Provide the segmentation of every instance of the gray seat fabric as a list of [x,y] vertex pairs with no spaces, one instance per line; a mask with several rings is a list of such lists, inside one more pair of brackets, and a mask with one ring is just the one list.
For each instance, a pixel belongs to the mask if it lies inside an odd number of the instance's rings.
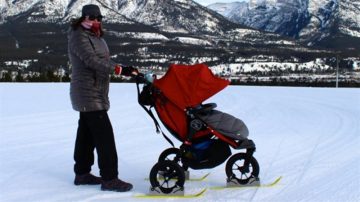
[[249,132],[247,127],[243,121],[229,114],[216,110],[211,110],[211,111],[205,114],[199,114],[199,117],[210,126],[214,129],[224,135],[234,139],[241,140],[247,139]]

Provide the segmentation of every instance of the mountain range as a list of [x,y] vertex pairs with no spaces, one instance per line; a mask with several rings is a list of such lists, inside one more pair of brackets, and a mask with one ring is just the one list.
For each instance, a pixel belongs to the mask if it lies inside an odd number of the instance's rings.
[[[261,28],[248,23],[241,23],[234,20],[229,20],[229,16],[219,14],[212,6],[207,8],[191,0],[0,0],[0,68],[2,62],[27,59],[36,60],[34,67],[39,68],[49,68],[57,66],[67,66],[67,42],[66,35],[71,19],[80,17],[82,5],[93,4],[99,5],[104,16],[104,26],[107,31],[106,37],[114,59],[137,65],[153,65],[166,66],[172,62],[189,62],[194,60],[216,64],[233,60],[238,56],[249,57],[253,55],[276,55],[281,58],[287,59],[295,57],[306,60],[324,55],[334,55],[333,50],[325,49],[318,46],[314,48],[308,45],[318,45],[323,41],[314,36],[314,41],[306,39],[296,40],[301,35],[292,30],[281,32]],[[348,43],[354,45],[341,50],[348,56],[355,56],[353,49],[360,50],[355,43]],[[270,8],[267,2],[262,6],[257,0],[253,7],[259,10],[263,9],[264,13],[269,13]],[[300,25],[304,26],[308,20],[305,16]],[[323,26],[331,31],[332,27]],[[342,34],[347,40],[349,35]],[[360,38],[352,36],[356,41]],[[327,34],[324,38],[332,36]],[[256,14],[251,14],[261,19]],[[356,6],[356,2],[352,5]]]
[[[191,35],[197,35],[220,36],[225,38],[229,38],[229,34],[246,31],[251,32],[256,32],[256,30],[232,22],[213,11],[202,6],[191,0],[54,0],[50,1],[42,0],[0,0],[0,10],[1,14],[0,23],[40,23],[45,23],[66,24],[73,18],[79,17],[83,5],[92,3],[100,6],[106,23],[122,25],[126,24],[130,25],[145,26],[152,27],[161,32]],[[274,38],[275,34],[258,33],[260,39],[268,35]],[[238,29],[245,28],[241,30]]]
[[276,33],[294,38],[308,45],[319,45],[324,47],[358,49],[355,43],[359,44],[360,30],[360,1],[356,0],[251,0],[248,2],[218,3],[209,5],[208,8],[214,10],[233,22],[261,30]]

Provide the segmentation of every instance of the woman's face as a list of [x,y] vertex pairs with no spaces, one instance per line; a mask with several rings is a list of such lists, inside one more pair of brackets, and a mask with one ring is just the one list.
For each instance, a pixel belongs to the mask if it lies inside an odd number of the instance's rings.
[[103,17],[104,16],[98,15],[100,16],[96,16],[90,15],[92,16],[87,16],[86,15],[85,20],[92,21],[94,21],[101,22]]

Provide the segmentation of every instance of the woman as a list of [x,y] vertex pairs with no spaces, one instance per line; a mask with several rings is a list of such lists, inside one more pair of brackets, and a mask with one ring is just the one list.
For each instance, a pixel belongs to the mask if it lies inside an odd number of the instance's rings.
[[[72,65],[72,72],[70,88],[70,95],[73,109],[80,112],[74,155],[75,164],[74,167],[75,177],[74,184],[78,185],[101,184],[101,189],[106,190],[123,192],[131,190],[133,186],[131,184],[118,179],[118,161],[113,131],[107,112],[109,108],[109,100],[108,96],[110,79],[109,74],[114,72],[120,74],[129,76],[138,74],[137,68],[129,67],[122,67],[111,60],[108,47],[105,41],[102,37],[104,33],[101,27],[101,21],[103,17],[98,6],[90,4],[82,7],[82,16],[78,19],[72,22],[68,35],[68,53],[70,61]],[[91,167],[94,163],[94,149],[96,149],[101,178],[95,176],[90,173]]]

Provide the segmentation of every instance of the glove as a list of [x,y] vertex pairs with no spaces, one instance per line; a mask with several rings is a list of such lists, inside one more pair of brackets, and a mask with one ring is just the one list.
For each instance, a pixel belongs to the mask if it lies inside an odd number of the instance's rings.
[[125,76],[135,76],[139,74],[139,73],[138,69],[131,66],[122,66],[122,69],[121,74]]
[[114,72],[116,75],[120,75],[122,71],[122,67],[120,65],[116,65],[114,71]]

